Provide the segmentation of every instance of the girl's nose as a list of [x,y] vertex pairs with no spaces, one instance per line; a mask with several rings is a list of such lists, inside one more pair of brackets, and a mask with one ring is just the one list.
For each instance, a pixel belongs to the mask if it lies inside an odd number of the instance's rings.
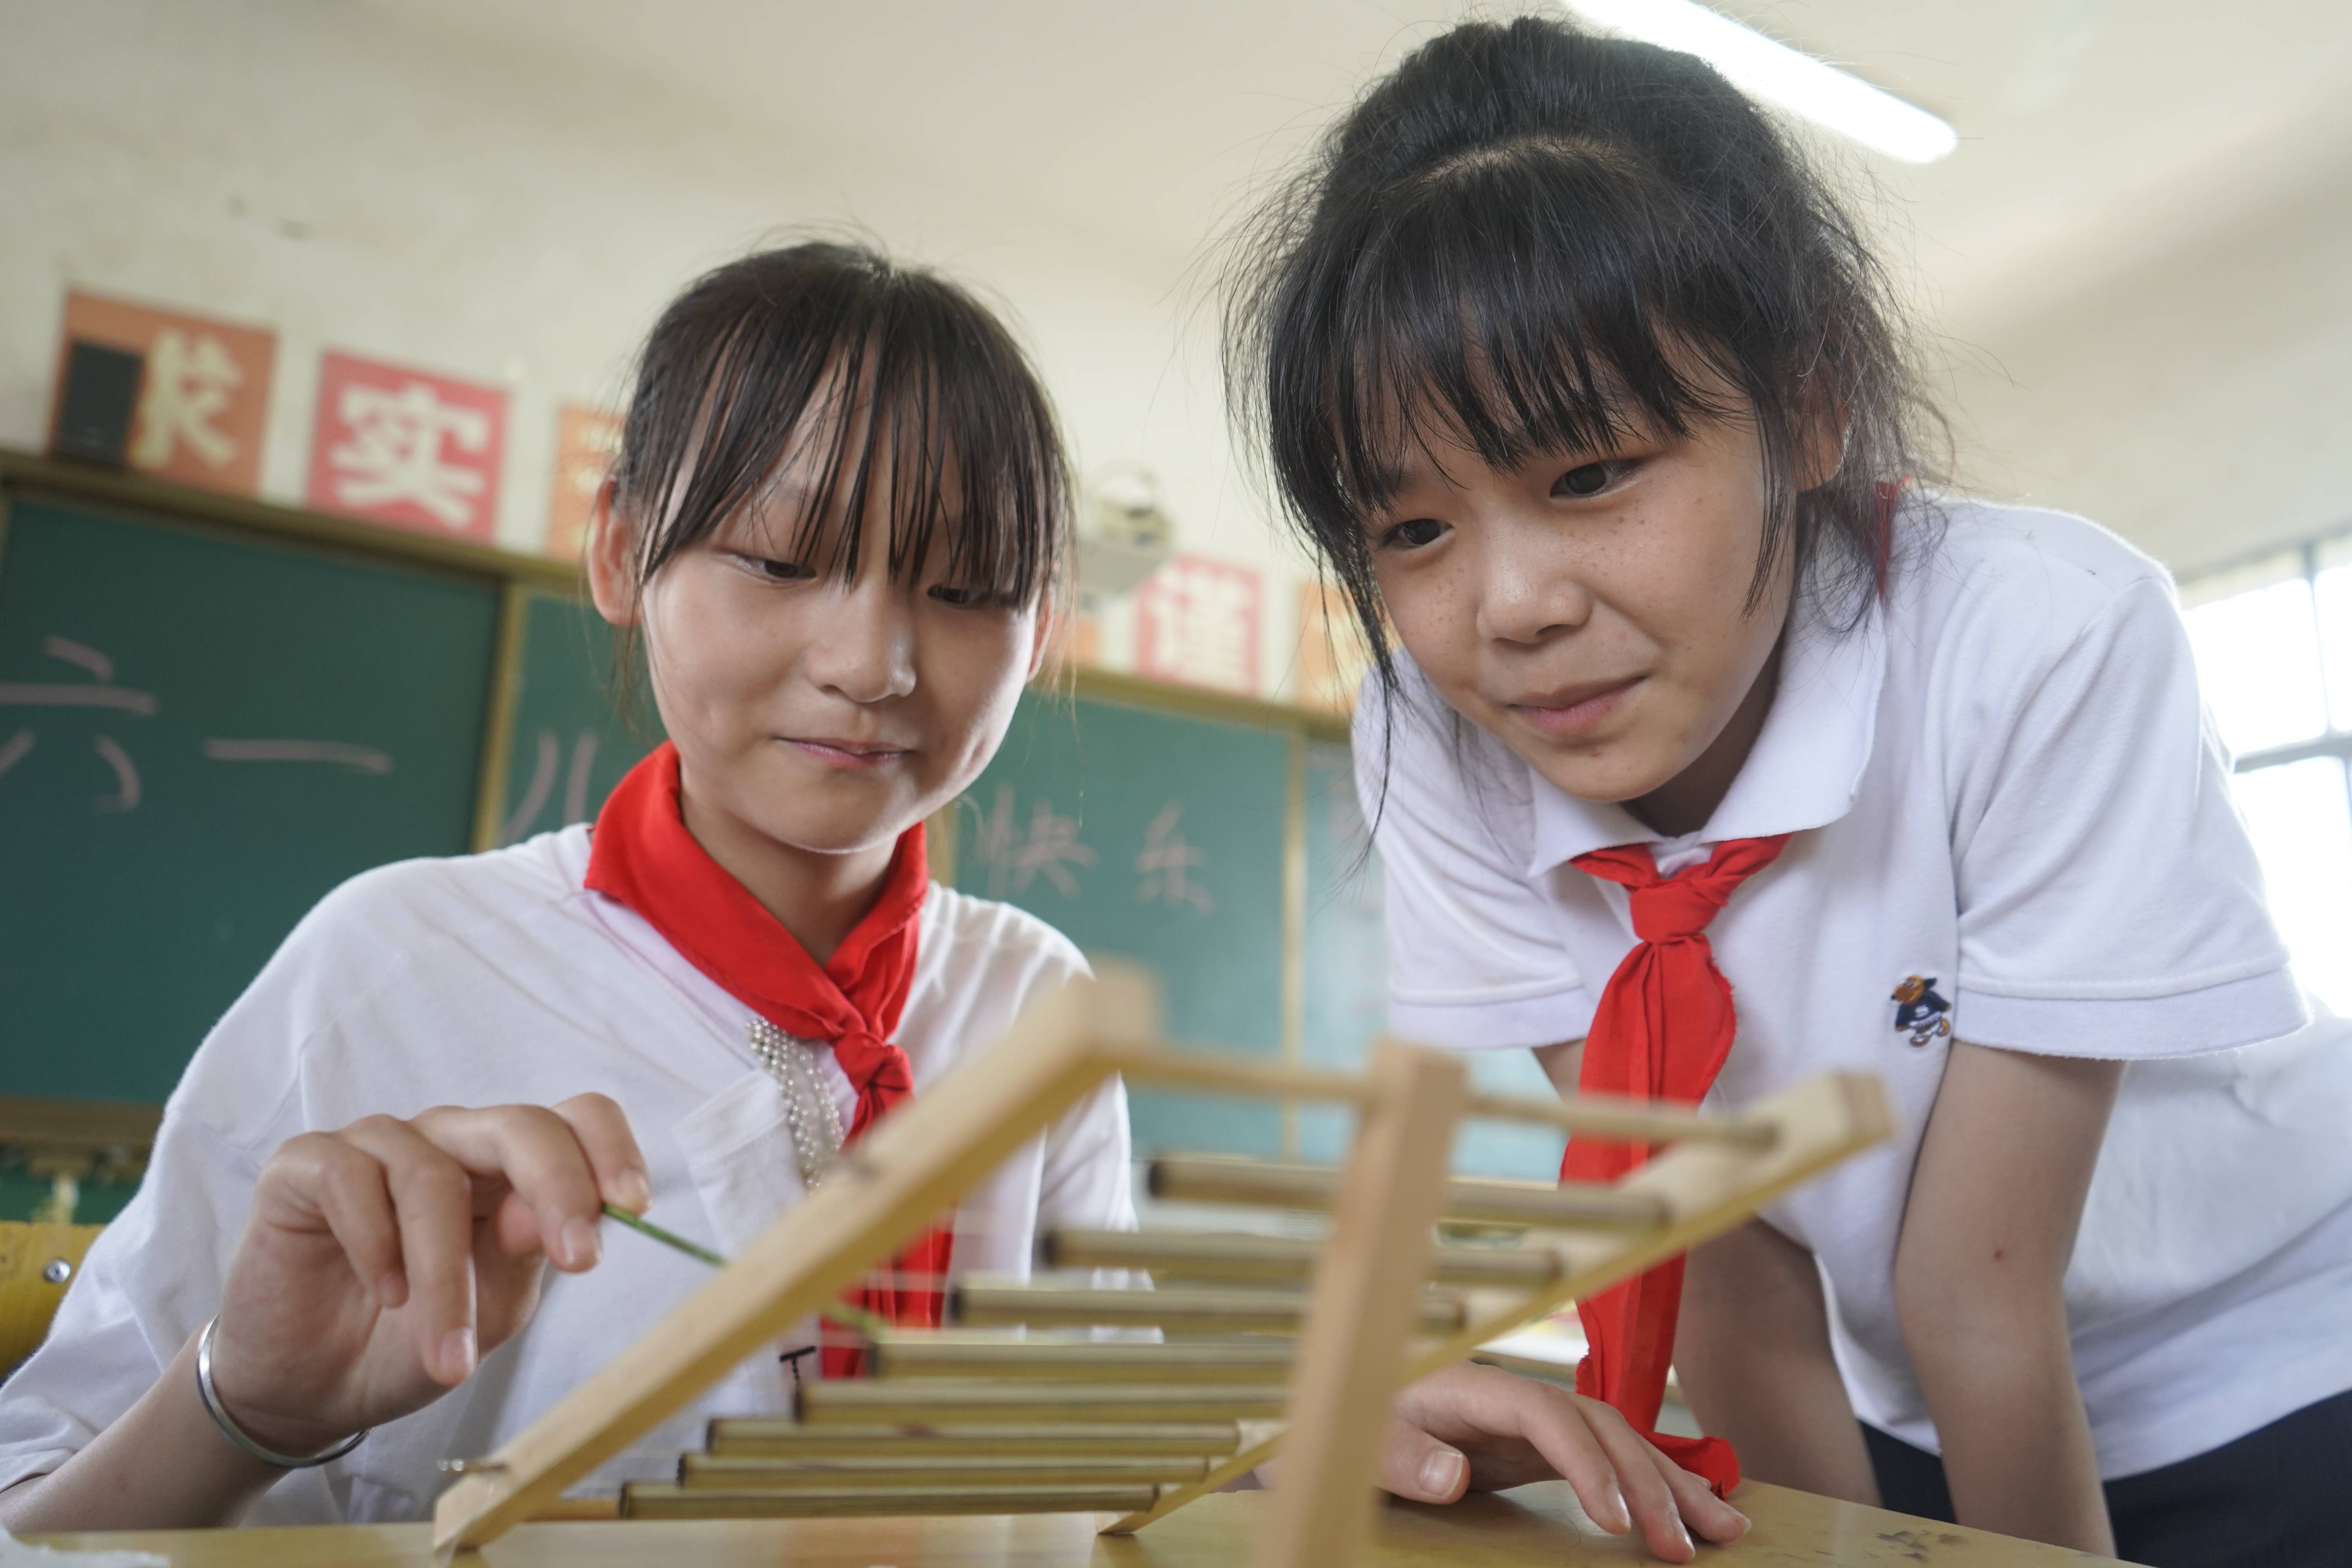
[[805,655],[807,673],[817,685],[855,703],[870,704],[907,695],[915,688],[913,610],[902,585],[891,582],[885,572],[862,571],[855,583],[837,586],[827,597]]
[[1484,554],[1476,583],[1478,631],[1484,639],[1517,643],[1537,643],[1554,634],[1582,626],[1592,613],[1592,596],[1573,571],[1547,552],[1513,542],[1500,541]]

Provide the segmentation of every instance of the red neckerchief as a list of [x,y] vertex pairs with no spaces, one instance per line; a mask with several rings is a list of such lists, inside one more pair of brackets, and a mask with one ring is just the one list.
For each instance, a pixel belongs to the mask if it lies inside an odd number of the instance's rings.
[[[1737,1027],[1730,984],[1717,966],[1705,929],[1742,882],[1777,859],[1790,835],[1722,842],[1704,865],[1662,879],[1647,844],[1609,847],[1575,858],[1579,869],[1628,888],[1637,942],[1606,984],[1585,1043],[1578,1084],[1582,1091],[1696,1104],[1712,1086],[1732,1046]],[[1666,1455],[1726,1495],[1740,1479],[1737,1455],[1720,1437],[1685,1438],[1655,1432],[1678,1317],[1685,1260],[1680,1256],[1577,1304],[1590,1349],[1577,1373],[1578,1393],[1608,1402]],[[1571,1138],[1561,1166],[1561,1181],[1612,1182],[1646,1161],[1650,1151],[1641,1146]]]
[[[913,1094],[908,1058],[891,1039],[905,1006],[916,963],[920,910],[929,885],[924,828],[919,823],[901,836],[877,901],[822,967],[761,902],[708,854],[682,822],[677,752],[666,742],[629,772],[607,799],[596,821],[585,885],[631,908],[700,972],[782,1030],[797,1038],[828,1045],[858,1096],[845,1143],[859,1140],[881,1116]],[[943,1226],[926,1235],[855,1292],[854,1301],[896,1325],[929,1328],[940,1325],[953,1233]],[[826,1344],[822,1354],[824,1376],[857,1375],[865,1369],[865,1352],[854,1345]]]

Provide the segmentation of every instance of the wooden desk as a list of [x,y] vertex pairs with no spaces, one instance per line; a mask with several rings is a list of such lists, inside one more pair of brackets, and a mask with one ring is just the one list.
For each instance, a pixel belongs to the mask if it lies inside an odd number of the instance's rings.
[[[1265,1493],[1244,1492],[1210,1496],[1132,1537],[1097,1537],[1091,1516],[750,1521],[622,1521],[524,1525],[473,1559],[489,1568],[631,1568],[648,1563],[678,1568],[1235,1568],[1247,1563],[1246,1542]],[[1748,1538],[1729,1549],[1703,1550],[1699,1562],[1738,1568],[2053,1568],[2112,1561],[1749,1482],[1734,1500],[1756,1522]],[[1634,1542],[1607,1536],[1588,1523],[1564,1482],[1547,1482],[1444,1508],[1393,1503],[1384,1510],[1376,1568],[1549,1568],[1650,1561]],[[134,1547],[167,1554],[178,1568],[430,1568],[428,1527],[407,1525],[39,1537],[55,1546]]]

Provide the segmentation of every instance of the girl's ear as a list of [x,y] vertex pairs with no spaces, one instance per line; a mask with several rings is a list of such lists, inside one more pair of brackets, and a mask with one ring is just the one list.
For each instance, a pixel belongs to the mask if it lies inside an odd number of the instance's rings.
[[1024,674],[1024,685],[1035,680],[1051,655],[1059,628],[1057,625],[1058,603],[1053,590],[1049,587],[1042,591],[1033,621],[1032,644]]
[[1796,491],[1801,493],[1832,482],[1843,468],[1850,422],[1843,406],[1823,398],[1808,398],[1800,405],[1801,416],[1795,456],[1797,460]]
[[635,625],[639,617],[639,594],[635,574],[638,550],[635,529],[625,512],[616,505],[617,485],[609,476],[599,486],[593,504],[585,559],[592,597],[599,615],[614,626]]

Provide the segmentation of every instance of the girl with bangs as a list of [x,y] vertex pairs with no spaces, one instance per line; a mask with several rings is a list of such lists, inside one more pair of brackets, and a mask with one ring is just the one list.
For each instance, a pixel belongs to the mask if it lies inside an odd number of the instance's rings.
[[[703,1265],[647,1245],[600,1264],[605,1202],[731,1253],[795,1202],[843,1145],[1005,1030],[1027,998],[1085,971],[1069,942],[1024,912],[929,883],[922,824],[985,767],[1045,653],[1051,595],[1068,556],[1066,464],[1045,391],[1003,326],[956,286],[855,247],[813,243],[755,256],[706,276],[667,309],[646,345],[587,563],[597,610],[643,647],[667,741],[620,783],[597,819],[483,856],[394,864],[352,879],[312,910],[203,1044],[170,1102],[141,1192],[93,1247],[45,1342],[0,1394],[0,1521],[17,1531],[415,1519],[428,1515],[444,1457],[490,1453],[624,1349],[707,1276]],[[1428,1501],[1565,1472],[1597,1519],[1682,1562],[1692,1550],[1653,1453],[1612,1415],[1594,1419],[1549,1385],[1463,1366],[1405,1391],[1383,1464],[1390,1489]],[[900,1325],[936,1325],[949,1271],[1026,1276],[1040,1229],[1134,1226],[1124,1092],[1114,1079],[1013,1157],[860,1296],[862,1307]],[[809,1322],[776,1358],[749,1362],[585,1483],[661,1478],[710,1415],[782,1410],[798,1377],[855,1375],[858,1356]],[[1727,1539],[1745,1521],[1686,1479],[1695,1520]]]
[[[1578,1388],[1647,1430],[1672,1363],[1708,1438],[1654,1440],[1720,1489],[1756,1478],[2158,1565],[2345,1562],[2332,1505],[2352,1444],[2352,1067],[2340,1023],[2310,1016],[2270,917],[2164,569],[2081,518],[1953,499],[1927,488],[1932,415],[1906,357],[1885,275],[1823,178],[1767,116],[1696,58],[1534,18],[1457,26],[1418,50],[1358,103],[1250,235],[1229,319],[1232,392],[1286,510],[1352,603],[1378,661],[1357,710],[1358,781],[1387,878],[1392,1025],[1399,1036],[1466,1049],[1533,1048],[1559,1087],[1742,1105],[1825,1068],[1869,1070],[1892,1090],[1900,1134],[1719,1240],[1579,1308],[1590,1345]],[[1633,1156],[1570,1141],[1564,1179],[1613,1177]]]

